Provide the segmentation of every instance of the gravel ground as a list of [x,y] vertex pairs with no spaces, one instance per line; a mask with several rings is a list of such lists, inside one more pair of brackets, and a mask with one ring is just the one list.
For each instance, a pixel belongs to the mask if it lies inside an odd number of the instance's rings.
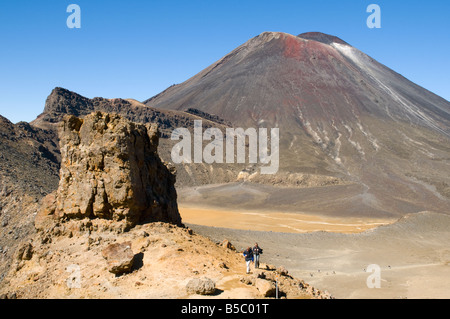
[[[295,234],[245,230],[189,225],[193,230],[218,242],[227,239],[240,251],[256,242],[265,250],[261,260],[267,263],[284,266],[295,276],[302,279],[320,289],[328,291],[337,298],[421,298],[450,298],[450,249],[448,245],[450,238],[450,215],[425,212],[406,216],[395,223],[358,234],[345,234],[321,232]],[[367,281],[379,273],[380,288],[369,288]],[[368,272],[371,264],[378,265],[379,272]]]

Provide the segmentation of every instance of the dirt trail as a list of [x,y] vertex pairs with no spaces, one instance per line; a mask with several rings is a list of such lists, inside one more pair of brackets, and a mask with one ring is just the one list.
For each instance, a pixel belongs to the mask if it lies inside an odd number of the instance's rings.
[[[215,242],[186,228],[158,222],[139,225],[124,233],[107,228],[108,224],[104,221],[94,220],[93,227],[90,220],[65,223],[46,233],[39,233],[28,241],[22,243],[22,247],[31,247],[28,258],[16,257],[8,275],[0,286],[0,296],[9,296],[13,294],[19,299],[85,299],[147,298],[154,299],[195,299],[199,298],[222,299],[253,299],[264,298],[263,292],[258,287],[247,280],[242,281],[249,276],[273,276],[276,268],[261,262],[261,269],[255,270],[252,265],[251,275],[246,275],[246,266],[242,253],[230,246]],[[109,245],[128,242],[134,255],[133,269],[128,273],[119,276],[112,273],[102,253]],[[283,288],[287,298],[323,298],[329,296],[298,279],[286,276],[281,276],[287,285]],[[187,283],[194,278],[209,278],[217,285],[214,295],[202,296],[185,290]]]

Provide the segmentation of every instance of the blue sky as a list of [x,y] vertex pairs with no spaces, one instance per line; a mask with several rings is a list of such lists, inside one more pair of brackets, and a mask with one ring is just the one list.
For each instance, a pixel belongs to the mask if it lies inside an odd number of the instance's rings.
[[[311,31],[319,31],[337,36],[414,82],[450,101],[450,1],[429,0],[425,1],[331,0],[303,1],[227,0],[154,1],[42,0],[1,0],[0,8],[0,114],[14,122],[31,121],[42,112],[46,98],[54,87],[59,86],[91,98],[98,96],[109,98],[117,97],[144,100],[160,92],[172,84],[183,82],[251,38],[265,31],[278,31],[295,34]],[[366,8],[373,2],[381,7],[382,29],[368,29]],[[81,29],[69,29],[66,24],[68,5],[74,3],[81,7]]]

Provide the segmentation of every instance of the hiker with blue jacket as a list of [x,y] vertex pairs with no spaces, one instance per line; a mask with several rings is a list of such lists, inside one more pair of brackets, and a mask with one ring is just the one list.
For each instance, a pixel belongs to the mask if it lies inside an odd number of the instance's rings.
[[247,274],[251,273],[250,272],[250,263],[253,262],[253,251],[251,247],[248,247],[243,253],[243,254],[245,258],[247,269]]

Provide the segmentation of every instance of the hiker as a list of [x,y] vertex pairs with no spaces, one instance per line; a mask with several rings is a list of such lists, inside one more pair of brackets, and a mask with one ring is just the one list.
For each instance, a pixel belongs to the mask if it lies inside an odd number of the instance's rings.
[[263,249],[258,246],[258,243],[255,243],[255,246],[253,248],[253,253],[255,265],[255,269],[258,268],[259,268],[259,263],[260,255],[263,253]]
[[247,274],[251,273],[250,272],[250,263],[253,262],[253,252],[251,247],[248,247],[243,253],[243,254],[245,258],[247,269]]

